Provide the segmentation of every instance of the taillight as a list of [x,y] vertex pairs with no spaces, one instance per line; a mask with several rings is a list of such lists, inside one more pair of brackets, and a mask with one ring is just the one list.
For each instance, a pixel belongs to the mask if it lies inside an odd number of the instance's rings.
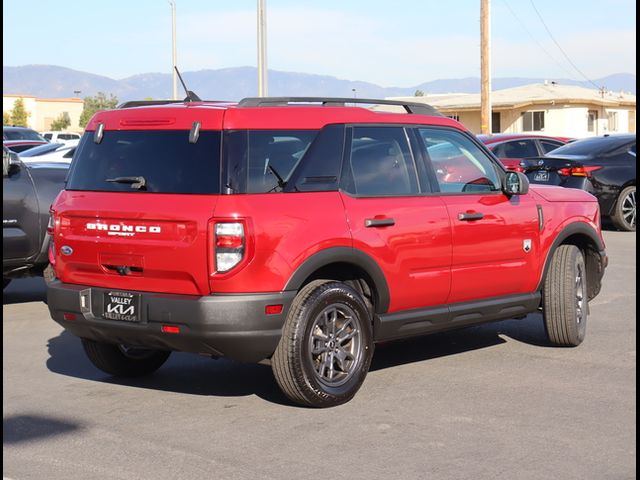
[[215,238],[214,242],[215,256],[215,268],[216,272],[227,272],[239,264],[243,259],[245,252],[245,231],[243,223],[237,222],[223,222],[215,224]]
[[55,256],[55,246],[54,242],[55,224],[55,212],[50,209],[49,214],[49,218],[46,230],[47,234],[50,238],[48,250],[48,259],[50,264],[55,268],[56,261]]
[[48,235],[52,236],[54,235],[55,217],[55,213],[52,209],[49,212],[49,217],[46,231]]
[[580,167],[563,168],[558,170],[558,174],[562,176],[567,176],[588,177],[591,175],[591,172],[598,170],[602,168],[602,166],[578,166]]

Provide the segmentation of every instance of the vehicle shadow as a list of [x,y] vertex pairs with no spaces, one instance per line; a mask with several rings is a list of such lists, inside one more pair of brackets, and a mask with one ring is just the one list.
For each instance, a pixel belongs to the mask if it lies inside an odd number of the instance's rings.
[[43,278],[39,277],[32,277],[30,278],[13,279],[3,292],[3,305],[34,302],[46,300],[46,286]]
[[[48,343],[49,358],[45,364],[50,371],[62,375],[105,383],[193,395],[231,397],[255,395],[269,402],[296,408],[281,392],[274,380],[269,363],[247,364],[224,359],[212,360],[206,357],[183,353],[173,353],[165,365],[152,375],[130,379],[110,376],[95,368],[85,356],[79,339],[64,330],[60,335],[50,339]],[[510,340],[545,347],[551,346],[547,340],[539,313],[533,314],[522,320],[510,320],[407,340],[378,344],[370,370],[379,370],[495,346],[506,343]]]
[[3,418],[3,445],[6,445],[32,441],[36,439],[41,439],[70,433],[82,428],[79,424],[64,420],[43,416],[39,414],[27,415],[22,414]]

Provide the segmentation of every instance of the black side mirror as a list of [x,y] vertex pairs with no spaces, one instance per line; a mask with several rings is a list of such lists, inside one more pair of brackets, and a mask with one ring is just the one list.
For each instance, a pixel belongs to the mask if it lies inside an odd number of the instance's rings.
[[13,170],[19,168],[20,162],[17,154],[9,150],[5,147],[3,147],[3,177],[9,176]]
[[523,195],[528,193],[529,187],[529,182],[527,177],[523,173],[519,172],[508,171],[505,175],[502,188],[503,192],[507,195]]

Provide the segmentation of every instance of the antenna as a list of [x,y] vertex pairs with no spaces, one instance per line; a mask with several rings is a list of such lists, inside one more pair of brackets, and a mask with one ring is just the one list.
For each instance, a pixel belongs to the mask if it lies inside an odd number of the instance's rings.
[[198,102],[203,101],[192,91],[188,90],[186,85],[176,65],[174,68],[183,87],[186,93],[186,97],[184,101],[193,102]]

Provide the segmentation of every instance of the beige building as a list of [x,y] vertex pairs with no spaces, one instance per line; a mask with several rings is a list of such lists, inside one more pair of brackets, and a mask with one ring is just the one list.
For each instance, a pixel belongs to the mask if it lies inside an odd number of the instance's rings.
[[69,114],[71,125],[65,130],[75,132],[82,132],[83,130],[79,125],[80,116],[83,109],[83,100],[79,98],[61,98],[47,99],[26,95],[3,94],[3,112],[10,112],[14,107],[15,101],[22,97],[28,115],[27,126],[39,132],[47,131],[51,129],[51,123],[59,117],[65,112]]
[[[620,92],[602,91],[575,86],[561,85],[552,82],[541,84],[534,84],[492,92],[492,129],[494,133],[530,133],[580,138],[608,133],[624,133],[636,131],[636,96]],[[393,98],[427,103],[435,107],[445,115],[455,118],[476,134],[480,133],[480,94],[447,94],[430,96]]]

